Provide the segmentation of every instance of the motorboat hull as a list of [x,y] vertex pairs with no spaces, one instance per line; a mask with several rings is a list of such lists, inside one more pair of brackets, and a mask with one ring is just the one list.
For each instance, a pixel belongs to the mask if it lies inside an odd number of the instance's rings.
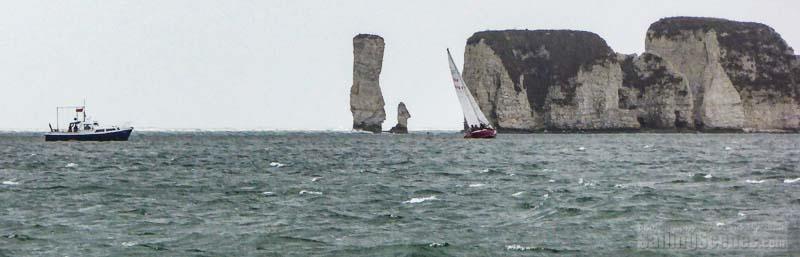
[[492,129],[488,128],[490,129],[482,129],[469,132],[465,133],[464,139],[465,138],[495,138],[496,136],[496,130]]
[[108,132],[86,133],[60,133],[58,132],[45,134],[45,141],[127,141],[132,133],[133,128],[129,128],[127,129],[117,130]]

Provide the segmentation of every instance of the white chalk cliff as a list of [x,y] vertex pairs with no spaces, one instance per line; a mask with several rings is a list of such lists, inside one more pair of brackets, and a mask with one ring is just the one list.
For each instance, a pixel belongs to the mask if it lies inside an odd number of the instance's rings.
[[515,30],[478,32],[468,39],[464,59],[464,79],[482,110],[494,125],[501,130],[534,131],[589,131],[650,129],[761,131],[800,131],[800,59],[776,31],[763,24],[708,18],[676,17],[663,19],[651,25],[646,36],[646,52],[641,55],[616,55],[601,37],[591,32],[563,30]]
[[757,131],[794,130],[800,128],[798,83],[799,77],[791,71],[792,62],[796,59],[793,51],[774,29],[763,24],[711,18],[677,17],[662,19],[650,26],[646,39],[646,50],[659,55],[672,64],[687,80],[694,96],[694,118],[696,126],[701,129],[740,129]]
[[602,38],[592,32],[564,30],[508,30],[504,31],[488,31],[475,33],[468,41],[465,54],[464,79],[485,115],[501,130],[519,130],[523,131],[542,130],[569,131],[594,130],[621,130],[638,129],[639,125],[632,112],[619,108],[618,94],[622,83],[623,76],[615,54]]

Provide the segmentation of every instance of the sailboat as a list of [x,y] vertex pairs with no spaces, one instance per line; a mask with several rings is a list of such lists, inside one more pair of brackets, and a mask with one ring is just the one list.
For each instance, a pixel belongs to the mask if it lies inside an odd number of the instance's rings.
[[465,133],[464,138],[494,138],[496,135],[496,131],[480,109],[477,103],[467,87],[457,67],[454,62],[449,50],[447,48],[450,69],[456,92],[464,115],[465,125]]

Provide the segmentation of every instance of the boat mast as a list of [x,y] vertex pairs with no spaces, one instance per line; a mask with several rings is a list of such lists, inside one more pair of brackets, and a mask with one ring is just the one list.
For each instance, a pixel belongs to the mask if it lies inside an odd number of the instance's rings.
[[60,110],[63,109],[74,109],[76,112],[75,116],[76,120],[79,116],[77,113],[77,110],[80,109],[84,116],[83,119],[85,123],[86,116],[85,111],[85,103],[84,101],[84,106],[57,106],[56,109],[56,117],[57,131],[60,131],[60,120],[59,122],[60,116]]

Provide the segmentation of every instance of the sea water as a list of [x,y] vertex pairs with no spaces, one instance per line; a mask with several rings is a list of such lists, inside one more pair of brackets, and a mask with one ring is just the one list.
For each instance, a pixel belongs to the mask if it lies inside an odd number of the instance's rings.
[[[697,247],[659,244],[662,234],[681,237],[743,234],[735,228],[748,228],[746,240],[791,240],[791,230],[784,226],[800,208],[800,136],[787,134],[502,134],[493,140],[464,140],[457,132],[417,133],[402,135],[347,133],[255,132],[174,133],[134,132],[129,142],[44,142],[43,135],[31,133],[0,133],[0,256],[423,256],[640,255],[747,255],[792,253],[787,245],[751,247]],[[700,229],[704,232],[669,230],[666,226]]]

